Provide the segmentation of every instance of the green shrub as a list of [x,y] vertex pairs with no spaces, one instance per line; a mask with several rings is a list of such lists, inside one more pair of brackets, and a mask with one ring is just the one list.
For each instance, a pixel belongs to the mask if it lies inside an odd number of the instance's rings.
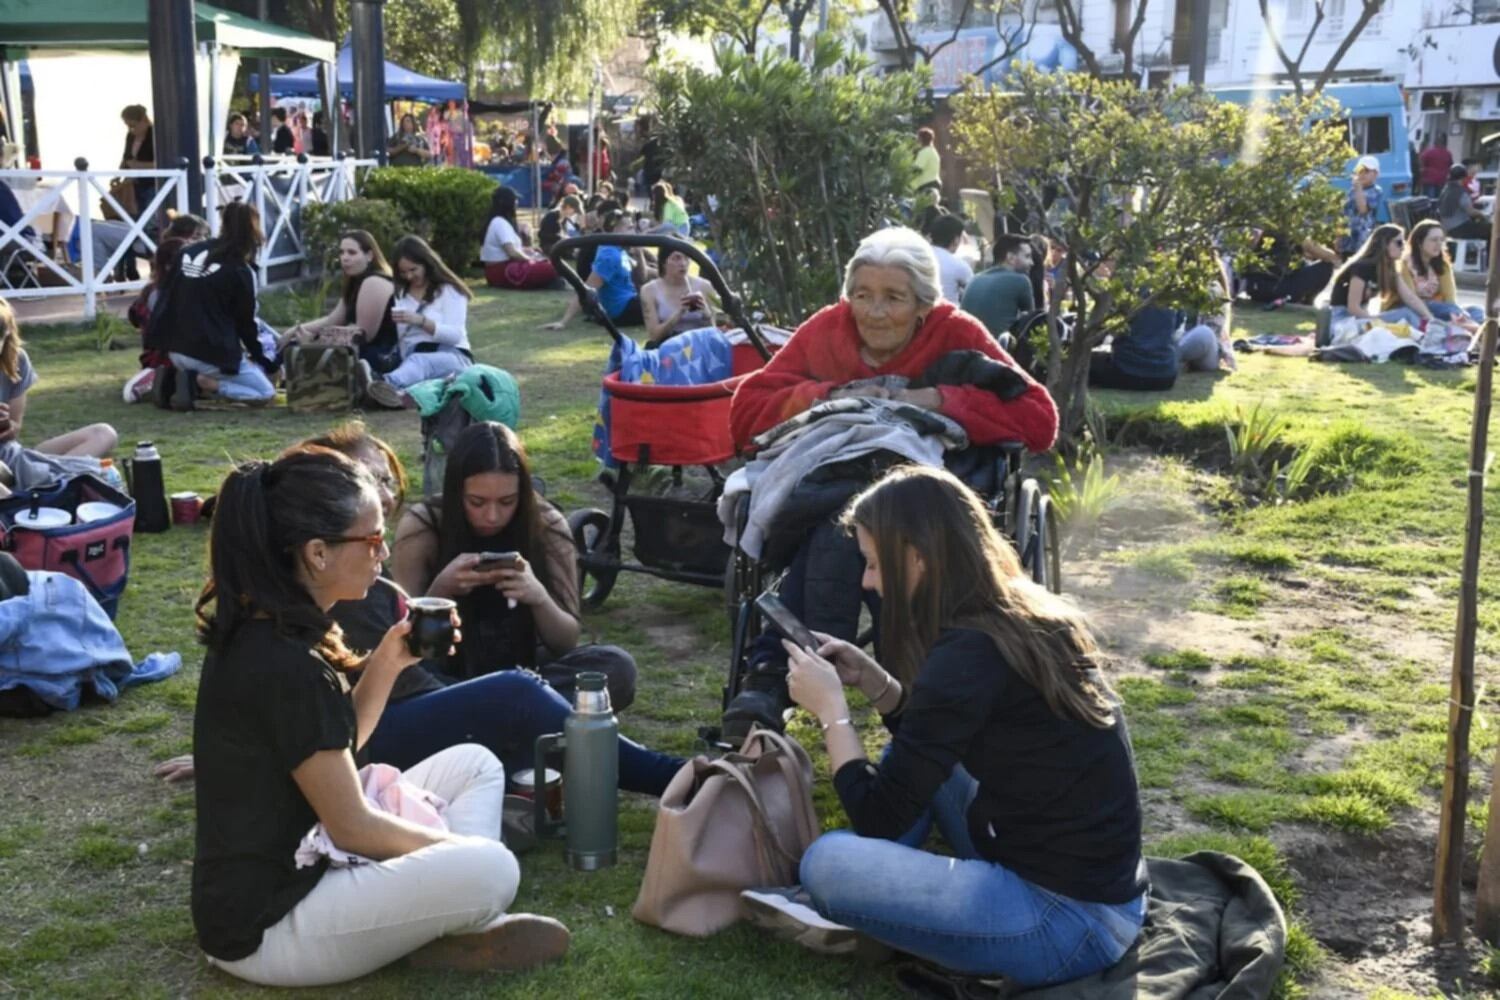
[[397,204],[417,226],[430,225],[430,243],[449,266],[460,273],[476,261],[488,214],[491,195],[498,183],[481,172],[458,168],[384,167],[370,171],[363,193],[366,198],[383,199]]
[[362,229],[369,232],[387,255],[398,238],[413,231],[423,235],[423,230],[414,225],[412,217],[397,202],[369,197],[362,197],[343,202],[308,205],[303,212],[304,246],[309,268],[314,275],[335,275],[338,271],[338,246],[340,234],[351,229]]

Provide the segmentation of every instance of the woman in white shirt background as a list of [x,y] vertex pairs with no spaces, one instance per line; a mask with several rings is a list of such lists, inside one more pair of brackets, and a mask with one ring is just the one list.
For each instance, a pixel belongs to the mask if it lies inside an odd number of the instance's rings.
[[394,251],[396,297],[391,314],[398,330],[401,364],[378,380],[372,376],[364,362],[360,364],[362,380],[370,379],[365,393],[372,402],[388,408],[402,408],[407,402],[402,390],[418,382],[457,373],[473,363],[466,326],[468,303],[473,295],[467,286],[422,238],[410,234],[397,241]]
[[516,214],[518,194],[513,188],[502,185],[495,189],[491,199],[490,214],[479,257],[484,265],[486,281],[489,286],[522,290],[545,288],[555,284],[558,276],[550,261],[538,251],[530,248],[521,233]]

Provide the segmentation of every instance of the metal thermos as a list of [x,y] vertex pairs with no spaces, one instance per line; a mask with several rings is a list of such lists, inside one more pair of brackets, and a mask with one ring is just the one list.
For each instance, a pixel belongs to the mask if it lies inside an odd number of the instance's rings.
[[143,441],[138,444],[128,467],[130,492],[136,502],[135,530],[143,532],[165,532],[171,525],[171,515],[165,489],[161,457],[152,441]]
[[[567,862],[576,870],[591,871],[616,864],[618,835],[618,722],[613,713],[604,673],[584,672],[576,676],[575,707],[565,722],[564,733],[539,736],[536,742],[537,774],[544,774],[548,757],[562,751],[563,793],[563,825]],[[555,833],[559,824],[547,820],[545,796],[537,794],[534,801],[536,828],[539,834]]]

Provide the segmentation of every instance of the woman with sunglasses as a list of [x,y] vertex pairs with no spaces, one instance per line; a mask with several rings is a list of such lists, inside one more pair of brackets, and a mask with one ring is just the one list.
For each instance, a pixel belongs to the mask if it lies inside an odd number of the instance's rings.
[[[1352,317],[1362,320],[1376,320],[1387,323],[1405,322],[1414,330],[1434,317],[1427,306],[1400,274],[1400,264],[1405,245],[1405,233],[1398,224],[1382,224],[1375,228],[1358,252],[1336,273],[1330,295],[1331,323]],[[1375,295],[1393,296],[1404,304],[1372,314],[1367,307],[1368,300]]]
[[[395,684],[418,660],[406,650],[407,622],[395,622],[366,656],[352,651],[330,612],[339,602],[362,601],[381,574],[385,517],[376,482],[361,464],[327,448],[299,446],[273,462],[247,462],[230,472],[219,492],[210,545],[211,576],[197,603],[200,638],[207,647],[194,717],[197,829],[191,907],[198,938],[211,963],[237,978],[265,985],[312,986],[349,981],[415,952],[418,962],[463,969],[520,969],[560,957],[568,947],[568,929],[550,918],[505,913],[517,890],[520,869],[500,838],[505,772],[492,752],[471,742],[457,743],[406,769],[404,781],[443,800],[446,830],[411,822],[370,805],[357,772]],[[337,850],[368,860],[345,867],[297,861],[298,849],[316,823]]]

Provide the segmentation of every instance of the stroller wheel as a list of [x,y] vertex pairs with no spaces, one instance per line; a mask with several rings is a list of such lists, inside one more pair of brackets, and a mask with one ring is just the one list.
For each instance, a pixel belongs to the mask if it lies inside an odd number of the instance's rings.
[[568,519],[569,528],[577,549],[580,600],[585,608],[595,609],[603,605],[613,587],[619,572],[619,538],[609,538],[610,516],[600,509],[588,509],[573,512]]

